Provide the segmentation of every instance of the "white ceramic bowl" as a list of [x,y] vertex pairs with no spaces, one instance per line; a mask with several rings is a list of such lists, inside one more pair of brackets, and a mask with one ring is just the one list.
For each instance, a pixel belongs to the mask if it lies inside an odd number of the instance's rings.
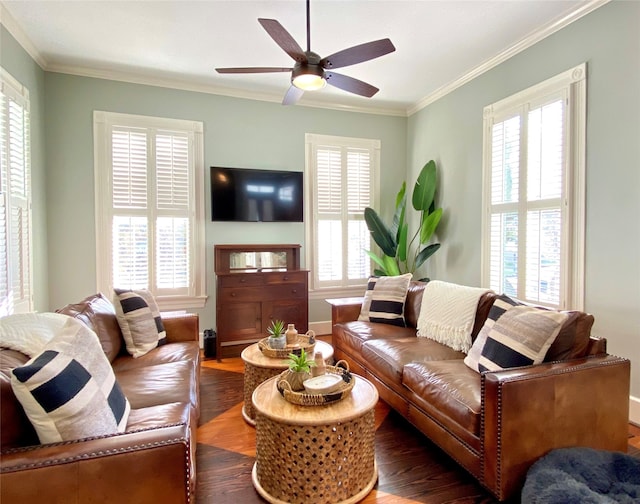
[[342,377],[336,374],[326,374],[318,376],[306,380],[302,383],[306,392],[310,394],[328,394],[339,389],[340,384],[342,380]]

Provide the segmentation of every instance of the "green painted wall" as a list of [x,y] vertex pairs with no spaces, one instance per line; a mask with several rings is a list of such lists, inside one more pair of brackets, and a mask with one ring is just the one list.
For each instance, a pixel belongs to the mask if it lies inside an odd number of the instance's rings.
[[[47,111],[45,128],[47,132],[48,179],[50,306],[54,308],[80,299],[96,290],[92,113],[98,110],[203,121],[206,176],[207,291],[210,297],[205,308],[200,311],[202,329],[215,326],[215,278],[213,272],[213,245],[224,243],[302,243],[304,248],[305,236],[304,223],[214,223],[210,222],[209,165],[303,170],[305,162],[305,133],[313,133],[381,139],[382,187],[395,187],[398,176],[404,177],[406,162],[406,118],[335,111],[305,107],[285,107],[279,104],[255,101],[54,73],[46,73],[46,95]],[[323,300],[310,300],[310,321],[330,321],[330,306]]]
[[614,2],[607,4],[486,73],[410,117],[408,123],[408,158],[410,178],[414,178],[427,157],[436,155],[441,171],[440,201],[448,213],[440,230],[441,249],[432,259],[428,272],[432,277],[472,285],[480,285],[482,133],[483,107],[562,72],[582,62],[587,62],[587,155],[586,280],[585,309],[595,315],[594,334],[607,338],[609,352],[632,359],[632,396],[640,396],[640,228],[638,221],[640,209],[640,2]]
[[45,73],[9,33],[4,26],[0,24],[0,65],[30,91],[32,191],[33,200],[32,209],[33,243],[32,252],[33,256],[34,302],[34,308],[39,311],[47,310],[49,306],[48,291],[48,234],[46,188],[47,180],[45,146]]
[[[43,72],[4,29],[0,29],[0,63],[30,89],[32,98],[36,309],[51,309],[79,299],[95,290],[95,239],[93,177],[92,111],[101,110],[199,120],[205,123],[205,167],[213,164],[302,170],[304,166],[304,132],[382,139],[382,216],[390,217],[393,198],[407,170],[410,187],[425,161],[434,158],[440,167],[439,202],[447,211],[438,235],[444,247],[430,260],[425,273],[432,277],[477,286],[480,282],[480,222],[483,107],[585,61],[588,65],[586,291],[586,309],[596,316],[595,334],[608,338],[610,352],[632,360],[632,395],[640,397],[640,225],[636,224],[640,209],[640,2],[613,1],[519,54],[406,119],[276,104]],[[255,224],[237,225],[207,222],[208,304],[201,314],[202,328],[214,327],[215,294],[212,267],[212,248],[215,243],[304,242],[304,224]],[[311,321],[328,320],[330,311],[323,301],[312,301],[310,308]]]

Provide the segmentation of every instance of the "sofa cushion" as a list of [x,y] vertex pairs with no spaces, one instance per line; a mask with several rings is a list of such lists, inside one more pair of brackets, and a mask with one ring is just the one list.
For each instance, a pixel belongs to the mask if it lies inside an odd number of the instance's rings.
[[367,364],[367,368],[373,371],[375,375],[396,385],[401,386],[404,366],[412,362],[428,362],[434,360],[446,360],[457,359],[462,360],[465,356],[463,352],[456,351],[447,346],[426,338],[418,338],[414,336],[390,340],[384,339],[368,340],[362,347],[362,357]]
[[580,311],[563,311],[567,316],[566,320],[563,324],[557,336],[546,354],[544,361],[548,362],[585,357],[589,351],[591,329],[594,323],[594,319],[593,315]]
[[501,296],[496,301],[483,328],[464,361],[466,365],[472,369],[480,372],[541,363],[567,317],[564,313],[536,308],[515,303],[505,296]]
[[116,370],[116,378],[130,402],[132,410],[176,402],[184,402],[188,400],[194,409],[198,409],[198,398],[197,375],[192,362],[185,361],[178,361],[150,366],[121,370]]
[[449,424],[449,419],[453,420],[462,428],[475,436],[479,436],[480,432],[481,404],[481,379],[479,374],[474,372],[465,365],[461,359],[424,362],[413,362],[406,365],[403,371],[403,385],[415,394],[418,406],[429,409],[430,414],[442,415],[445,423]]
[[100,293],[98,293],[87,297],[79,303],[69,304],[56,312],[70,316],[79,320],[96,333],[98,337],[102,348],[108,359],[112,362],[121,351],[123,338],[116,316],[115,308],[109,299]]
[[132,409],[129,416],[126,432],[131,432],[139,430],[161,427],[169,425],[183,423],[189,425],[192,410],[190,404],[186,402],[175,402],[136,409]]
[[404,310],[404,306],[410,281],[412,277],[411,273],[397,276],[370,277],[368,283],[363,302],[360,315],[358,320],[383,323],[405,327]]
[[133,369],[141,369],[147,366],[153,366],[166,363],[184,361],[192,362],[196,367],[200,361],[200,350],[198,341],[189,341],[185,342],[177,342],[161,346],[136,359],[132,359],[130,355],[122,355],[117,358],[111,363],[116,373],[126,370]]
[[142,356],[152,349],[166,342],[166,334],[158,307],[151,293],[146,290],[132,290],[114,289],[114,303],[118,322],[122,331],[127,351],[135,358]]
[[110,364],[103,352],[95,333],[79,321],[69,318],[65,325],[44,348],[42,352],[23,365],[12,370],[11,382],[13,390],[38,434],[41,443],[50,443],[124,432],[130,408],[129,403],[117,382]]
[[386,324],[382,324],[360,321],[351,321],[353,322],[339,323],[333,327],[334,345],[341,348],[354,356],[360,356],[362,353],[362,347],[365,342],[374,339],[396,339],[410,337],[415,337],[415,329],[411,328],[403,328]]

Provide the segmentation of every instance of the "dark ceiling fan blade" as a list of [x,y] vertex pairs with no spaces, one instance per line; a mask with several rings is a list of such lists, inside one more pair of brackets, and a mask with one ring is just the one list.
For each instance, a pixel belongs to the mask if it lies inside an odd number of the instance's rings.
[[285,105],[293,105],[301,98],[304,93],[304,91],[292,85],[291,85],[284,97],[282,104]]
[[395,47],[388,38],[362,44],[340,51],[321,59],[320,64],[323,68],[330,69],[343,67],[374,59],[389,53],[395,51]]
[[277,44],[297,62],[304,63],[307,61],[307,57],[302,49],[289,33],[277,20],[269,19],[259,18],[258,21]]
[[370,98],[377,93],[379,89],[367,83],[351,77],[333,72],[326,72],[325,76],[327,83],[346,91]]
[[216,68],[216,72],[223,74],[233,74],[256,73],[261,73],[284,72],[288,72],[292,71],[292,68],[276,67],[238,67],[234,68]]

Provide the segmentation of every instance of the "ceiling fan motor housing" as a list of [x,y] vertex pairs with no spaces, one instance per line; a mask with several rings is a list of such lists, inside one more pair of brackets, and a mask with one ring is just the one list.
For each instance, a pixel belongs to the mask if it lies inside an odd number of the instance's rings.
[[322,87],[326,84],[325,72],[320,63],[321,59],[319,55],[310,51],[305,52],[307,60],[306,62],[296,62],[293,68],[291,78],[292,84],[299,88],[307,90],[318,89]]

